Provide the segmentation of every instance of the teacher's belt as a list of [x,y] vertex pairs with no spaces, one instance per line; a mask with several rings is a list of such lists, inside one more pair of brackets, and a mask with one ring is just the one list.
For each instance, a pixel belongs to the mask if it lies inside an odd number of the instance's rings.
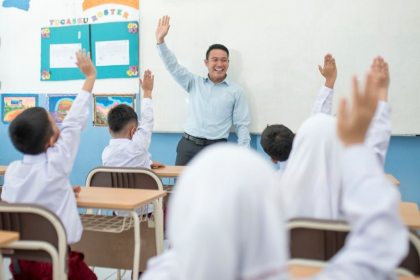
[[217,142],[225,142],[228,140],[224,138],[222,139],[217,139],[211,140],[203,138],[198,138],[190,135],[184,132],[183,134],[183,138],[184,138],[195,143],[197,145],[205,146],[208,145],[213,144]]

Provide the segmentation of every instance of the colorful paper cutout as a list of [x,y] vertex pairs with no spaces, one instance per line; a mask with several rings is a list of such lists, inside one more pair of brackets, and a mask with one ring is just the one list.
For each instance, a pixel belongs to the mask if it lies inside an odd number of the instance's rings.
[[137,10],[139,10],[139,0],[85,0],[83,3],[83,11],[84,11],[91,8],[102,5],[116,4],[128,6],[133,8]]
[[94,94],[93,111],[93,122],[94,126],[108,126],[107,118],[109,110],[116,106],[120,104],[125,104],[131,107],[135,110],[135,94]]
[[42,75],[41,79],[44,80],[49,80],[51,77],[50,71],[44,70],[42,71]]
[[13,121],[16,117],[26,109],[38,106],[38,95],[34,94],[2,94],[1,100],[2,106],[2,119],[3,123],[9,123]]
[[50,29],[48,28],[43,28],[42,30],[41,28],[41,33],[43,38],[50,38]]
[[29,4],[30,0],[4,0],[3,5],[1,5],[5,8],[15,8],[20,9],[26,11],[30,10],[29,9]]
[[136,76],[138,75],[137,66],[130,66],[128,72],[127,70],[127,75],[131,77],[132,76]]
[[136,34],[137,32],[138,27],[137,23],[129,23],[127,26],[129,34],[130,33]]
[[57,94],[55,95],[47,95],[47,101],[46,99],[47,108],[48,112],[52,115],[57,124],[61,124],[67,115],[67,114],[71,107],[74,101],[77,96],[77,94]]

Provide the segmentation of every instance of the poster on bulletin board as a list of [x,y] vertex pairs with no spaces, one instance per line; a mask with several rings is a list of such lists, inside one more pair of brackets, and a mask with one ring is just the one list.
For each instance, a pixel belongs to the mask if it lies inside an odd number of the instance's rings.
[[78,26],[42,28],[41,31],[41,60],[40,81],[59,81],[83,79],[85,78],[76,65],[76,52],[81,49],[90,50],[90,38],[89,25],[76,25]]
[[91,36],[92,60],[96,66],[98,79],[115,78],[138,78],[139,50],[139,45],[138,22],[112,22],[114,23],[95,24],[91,25]]
[[131,22],[119,22],[61,27],[41,28],[41,68],[40,77],[41,81],[60,81],[84,79],[84,75],[77,69],[75,53],[82,48],[90,51],[92,60],[97,70],[97,79],[120,78],[138,78],[139,50],[139,45],[138,22],[133,21]]

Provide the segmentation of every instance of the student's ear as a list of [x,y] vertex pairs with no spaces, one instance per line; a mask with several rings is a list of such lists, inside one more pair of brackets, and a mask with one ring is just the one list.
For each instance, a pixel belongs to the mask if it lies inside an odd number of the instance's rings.
[[272,158],[270,158],[271,162],[275,164],[278,164],[278,160],[276,160]]
[[48,141],[46,145],[46,149],[51,148],[49,147],[54,147],[55,140],[54,135],[52,136],[48,139]]
[[130,131],[130,138],[132,139],[133,136],[136,131],[137,127],[135,126],[133,126]]

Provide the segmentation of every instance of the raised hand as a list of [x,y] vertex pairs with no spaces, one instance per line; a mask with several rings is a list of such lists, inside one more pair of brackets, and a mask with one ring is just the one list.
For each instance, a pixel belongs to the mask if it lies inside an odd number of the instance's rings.
[[320,73],[325,77],[326,81],[325,86],[331,88],[333,88],[337,77],[337,70],[335,60],[330,53],[324,56],[324,68],[321,67],[321,65],[318,65]]
[[162,44],[164,41],[165,36],[168,34],[169,29],[170,25],[169,26],[170,17],[166,15],[167,16],[163,16],[162,19],[159,19],[158,28],[157,26],[156,33],[156,39],[158,44]]
[[144,73],[143,81],[140,77],[139,80],[140,84],[144,92],[144,96],[142,97],[148,98],[152,98],[152,92],[154,85],[154,74],[153,76],[150,70],[146,70]]
[[365,88],[364,92],[361,92],[358,87],[357,77],[353,77],[353,92],[352,96],[353,102],[352,110],[347,110],[346,105],[346,101],[344,98],[341,100],[338,117],[338,135],[346,147],[354,144],[363,143],[368,129],[377,107],[379,96],[379,84],[373,73],[371,71],[367,76]]
[[96,73],[97,75],[96,69],[91,60],[89,51],[86,56],[86,51],[84,48],[83,51],[79,50],[76,54],[77,61],[76,64],[80,70],[86,77],[87,78],[96,78]]
[[388,90],[390,82],[389,70],[388,63],[380,56],[379,56],[374,59],[371,67],[371,71],[376,79],[378,80],[379,87],[380,89],[379,96],[379,100],[385,101],[386,103],[388,96]]

